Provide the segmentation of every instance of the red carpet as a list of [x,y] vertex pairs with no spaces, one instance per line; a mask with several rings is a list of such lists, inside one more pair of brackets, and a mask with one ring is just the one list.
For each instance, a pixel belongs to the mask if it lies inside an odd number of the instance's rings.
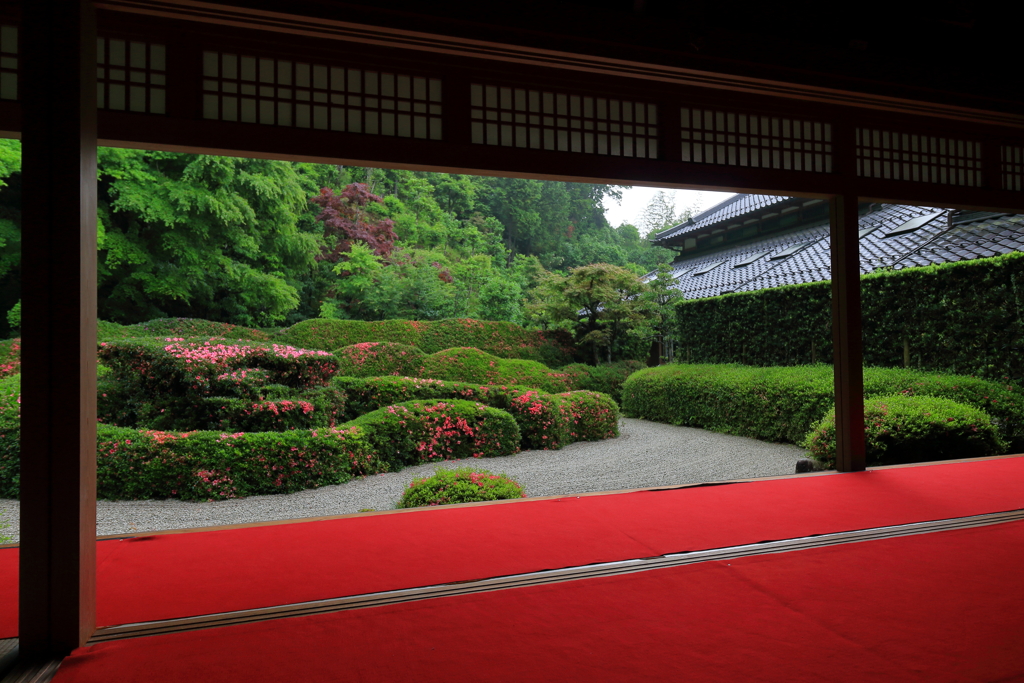
[[[163,535],[98,543],[98,622],[100,626],[228,611],[668,553],[1024,508],[1024,461],[1024,457],[719,486],[426,511],[205,533]],[[16,635],[16,550],[0,550],[0,638]]]
[[54,683],[135,682],[401,681],[434,682],[471,681],[850,681],[1020,681],[1024,676],[1024,589],[1019,577],[1024,558],[1024,522],[869,542],[580,581],[110,643],[77,650],[59,670]]

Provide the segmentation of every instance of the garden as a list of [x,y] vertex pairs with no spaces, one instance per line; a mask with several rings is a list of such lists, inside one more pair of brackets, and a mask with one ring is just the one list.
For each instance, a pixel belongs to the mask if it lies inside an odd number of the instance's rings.
[[[376,325],[353,321],[311,320],[274,332],[191,319],[164,319],[131,326],[100,324],[98,388],[97,493],[102,500],[143,499],[219,500],[273,493],[290,493],[429,462],[512,455],[522,449],[557,450],[574,442],[617,437],[619,408],[608,394],[587,389],[614,385],[607,367],[590,375],[587,365],[567,363],[573,352],[557,338],[507,323],[485,323],[469,319],[428,322],[387,321]],[[0,379],[0,497],[16,498],[19,484],[20,343],[10,339],[2,348],[5,378]],[[491,474],[480,474],[468,479],[483,497],[519,491],[518,486],[495,486]],[[556,372],[533,358],[560,359],[570,369]],[[618,386],[639,363],[620,363]],[[495,354],[471,346],[443,348],[448,344],[477,343]],[[355,341],[370,336],[402,341]]]

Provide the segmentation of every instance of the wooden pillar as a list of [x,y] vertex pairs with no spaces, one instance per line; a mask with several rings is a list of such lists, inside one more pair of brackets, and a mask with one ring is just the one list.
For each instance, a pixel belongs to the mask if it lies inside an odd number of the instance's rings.
[[22,4],[24,71],[21,90],[24,116],[23,138],[22,349],[20,622],[20,655],[26,659],[62,656],[84,643],[95,629],[96,282],[96,39],[94,11],[91,0],[34,0]]
[[837,452],[836,467],[841,473],[865,470],[865,448],[864,431],[862,327],[861,313],[858,197],[851,195],[839,195],[830,200],[830,233],[832,292],[832,327],[833,333]]

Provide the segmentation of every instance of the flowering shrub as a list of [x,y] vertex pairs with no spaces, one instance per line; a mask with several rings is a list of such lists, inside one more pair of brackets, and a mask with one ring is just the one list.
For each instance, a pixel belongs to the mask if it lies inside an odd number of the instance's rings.
[[555,393],[572,389],[569,376],[563,373],[553,371],[537,361],[513,360],[502,359],[474,348],[452,348],[426,356],[420,376],[434,379],[472,382],[480,384],[507,385],[515,385],[534,388],[551,393]]
[[373,377],[386,375],[407,376],[417,376],[421,374],[425,354],[418,348],[394,342],[363,342],[335,349],[334,354],[338,361],[338,375],[357,377]]
[[376,451],[378,459],[396,470],[407,465],[438,460],[504,456],[519,452],[520,433],[515,421],[508,413],[476,402],[460,400],[444,401],[409,401],[385,407],[362,416],[347,424],[359,428]]
[[[893,395],[865,400],[865,423],[866,457],[868,464],[891,464],[994,455],[1003,452],[1006,447],[990,417],[981,410],[939,397]],[[813,457],[833,467],[836,454],[835,413],[832,409],[809,433],[803,443]]]
[[404,492],[397,507],[404,508],[520,498],[526,497],[525,488],[504,474],[496,475],[486,470],[476,470],[466,467],[452,470],[440,469],[432,476],[414,480]]
[[[453,398],[476,401],[507,412],[514,418],[520,429],[522,449],[559,449],[577,440],[590,440],[594,434],[609,433],[609,420],[613,429],[617,430],[617,405],[607,397],[595,399],[589,397],[591,392],[573,392],[564,396],[548,394],[524,387],[492,386],[418,378],[379,377],[373,378],[335,377],[331,385],[345,392],[348,398],[349,415],[353,416],[385,406],[413,399],[449,399]],[[566,404],[566,396],[575,396],[580,405],[575,410]],[[607,407],[611,413],[603,412]]]
[[573,391],[558,395],[563,399],[562,412],[563,428],[567,435],[568,442],[604,440],[604,439],[619,437],[618,423],[619,413],[618,405],[608,395],[589,391]]
[[[193,422],[193,427],[249,432],[294,430],[333,427],[345,421],[345,393],[335,387],[316,387],[297,394],[285,387],[271,385],[265,389],[277,390],[264,392],[270,396],[266,398],[260,396],[247,398],[213,397],[203,399],[202,404],[207,410],[202,423]],[[273,398],[273,393],[286,394],[288,398]]]
[[414,321],[392,320],[374,322],[326,319],[314,319],[300,322],[281,332],[281,339],[289,343],[308,348],[328,350],[363,342],[394,342],[416,347],[429,354],[456,347],[473,347],[502,358],[539,361],[550,367],[559,367],[575,360],[576,352],[571,336],[566,332],[528,330],[508,322],[481,321],[472,319],[450,319],[435,321]]
[[10,339],[11,340],[0,341],[0,378],[8,377],[20,373],[20,368],[21,360],[20,356],[21,342],[20,338]]
[[100,498],[115,499],[180,498],[184,500],[213,500],[273,493],[287,493],[348,481],[353,476],[385,471],[361,431],[355,428],[284,432],[234,433],[204,431],[190,432],[167,432],[152,430],[136,430],[100,425],[98,430],[97,459],[97,493]]

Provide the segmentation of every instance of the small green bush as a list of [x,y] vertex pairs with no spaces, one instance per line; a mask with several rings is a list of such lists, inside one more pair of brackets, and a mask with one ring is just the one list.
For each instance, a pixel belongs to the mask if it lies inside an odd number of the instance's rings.
[[572,389],[569,376],[552,370],[540,363],[532,361],[502,359],[475,348],[452,348],[427,356],[424,360],[421,376],[433,379],[470,382],[479,384],[512,385],[535,388],[550,393],[556,393]]
[[394,471],[408,465],[439,460],[503,456],[519,452],[520,433],[515,421],[508,413],[476,402],[460,400],[443,401],[409,401],[385,407],[362,416],[346,425],[360,429],[372,445],[379,459]]
[[525,489],[518,483],[503,474],[496,475],[486,470],[476,470],[466,467],[452,470],[440,469],[432,476],[414,480],[402,495],[397,507],[405,508],[521,498],[526,497]]
[[[865,400],[865,424],[866,458],[869,465],[908,463],[947,459],[989,456],[1003,452],[1006,447],[990,417],[981,410],[940,397],[892,395]],[[832,409],[807,436],[803,444],[814,458],[830,466],[835,465],[836,447],[835,409]]]
[[539,361],[550,367],[558,367],[574,361],[576,352],[571,336],[561,331],[549,332],[525,329],[512,323],[463,319],[451,319],[435,321],[418,321],[388,320],[375,322],[326,319],[313,319],[300,322],[282,331],[278,337],[287,343],[306,348],[329,350],[358,343],[373,342],[391,342],[414,346],[429,354],[457,347],[473,347],[502,358]]
[[338,374],[343,376],[362,377],[372,377],[388,375],[417,377],[421,375],[426,354],[416,347],[392,342],[364,342],[338,348],[333,352],[338,361]]
[[616,401],[621,402],[622,385],[631,374],[647,366],[642,362],[635,360],[627,360],[598,366],[593,366],[580,363],[576,363],[564,366],[559,371],[568,375],[573,388],[581,390],[595,391],[609,395]]

